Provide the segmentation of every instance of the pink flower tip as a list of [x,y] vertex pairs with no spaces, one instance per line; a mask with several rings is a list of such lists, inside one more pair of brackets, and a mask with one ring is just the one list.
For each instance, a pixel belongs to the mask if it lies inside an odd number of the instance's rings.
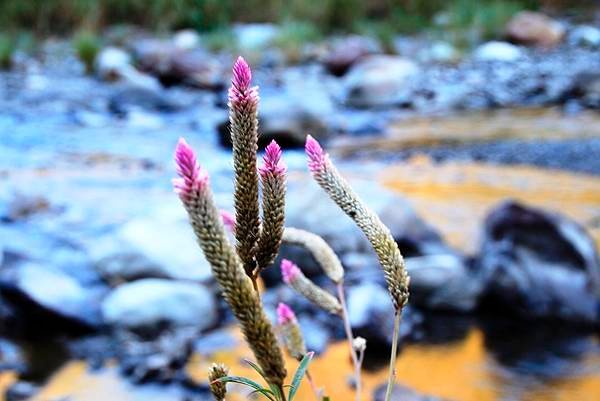
[[328,157],[317,140],[312,137],[311,135],[307,135],[305,146],[305,152],[308,157],[308,166],[311,172],[321,171],[325,166],[327,162]]
[[287,259],[283,259],[281,263],[281,269],[283,280],[286,284],[289,284],[297,278],[301,273],[299,267],[294,263]]
[[232,84],[240,91],[244,91],[248,89],[252,78],[252,74],[251,70],[249,66],[243,57],[239,56],[236,61],[233,67],[233,77]]
[[270,173],[279,176],[285,174],[287,168],[282,158],[282,151],[280,147],[273,139],[270,144],[265,148],[265,154],[263,158],[264,164],[263,166],[259,168],[260,174],[264,177]]
[[223,223],[228,230],[232,232],[235,231],[236,219],[234,215],[225,210],[221,210],[220,212]]
[[175,159],[177,171],[179,178],[173,179],[174,191],[179,194],[182,199],[188,198],[194,190],[198,190],[204,187],[208,182],[208,176],[206,172],[202,171],[196,157],[195,153],[185,140],[184,138],[180,138],[176,147],[175,154]]
[[277,307],[277,312],[278,324],[280,325],[284,325],[293,322],[297,322],[296,317],[293,311],[287,304],[283,303],[279,303]]

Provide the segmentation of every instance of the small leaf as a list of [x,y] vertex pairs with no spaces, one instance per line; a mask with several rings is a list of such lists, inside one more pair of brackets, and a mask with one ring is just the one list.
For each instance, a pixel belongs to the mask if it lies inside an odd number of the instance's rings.
[[261,386],[261,385],[249,379],[243,377],[237,376],[226,376],[213,381],[216,382],[221,382],[226,383],[231,382],[245,385],[250,387],[254,389],[254,392],[258,392],[262,394],[270,400],[273,401],[278,401],[272,397],[276,395],[270,390]]
[[299,365],[294,375],[289,392],[288,397],[288,401],[292,401],[295,395],[298,390],[300,383],[311,360],[314,355],[314,352],[309,352],[304,356]]

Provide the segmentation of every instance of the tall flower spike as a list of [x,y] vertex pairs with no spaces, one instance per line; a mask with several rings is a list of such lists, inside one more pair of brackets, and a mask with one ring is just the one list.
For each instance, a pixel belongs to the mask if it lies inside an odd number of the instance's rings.
[[175,185],[180,194],[180,198],[187,212],[194,232],[206,258],[211,266],[213,275],[223,291],[223,295],[240,324],[245,337],[268,381],[281,388],[286,374],[282,354],[277,342],[272,326],[263,309],[260,301],[243,269],[241,261],[230,245],[206,175],[196,174],[200,171],[193,150],[181,140],[176,153],[177,171],[183,182],[177,181]]
[[283,281],[305,297],[311,302],[332,314],[341,315],[342,311],[342,306],[336,298],[315,284],[305,276],[297,265],[287,259],[283,259],[281,263],[281,268]]
[[286,167],[282,159],[282,151],[278,144],[273,140],[265,149],[264,162],[259,171],[262,183],[262,198],[263,220],[257,249],[256,258],[257,264],[259,271],[272,264],[278,254],[281,243],[284,230],[285,202],[286,186],[285,178]]
[[226,394],[226,383],[219,381],[218,380],[228,376],[229,370],[225,365],[213,363],[209,369],[208,377],[209,379],[209,388],[214,397],[216,401],[224,401]]
[[259,212],[259,187],[256,160],[258,133],[257,109],[259,100],[258,89],[250,86],[252,76],[250,68],[243,58],[239,57],[234,65],[232,84],[229,90],[229,115],[233,155],[235,180],[234,199],[235,212],[237,224],[235,232],[237,253],[242,261],[247,275],[251,277],[256,267],[255,254],[260,227]]
[[305,151],[308,157],[308,166],[315,180],[345,213],[352,218],[368,239],[376,253],[383,269],[388,288],[397,311],[401,310],[408,300],[409,293],[408,288],[409,280],[401,253],[388,228],[384,225],[376,214],[366,206],[340,174],[318,142],[309,135],[306,141]]
[[342,282],[344,275],[344,271],[341,262],[335,253],[323,238],[313,233],[299,229],[290,227],[286,227],[283,236],[283,242],[290,244],[302,246],[311,253],[328,277],[337,284]]
[[283,303],[280,303],[277,308],[278,324],[287,350],[290,356],[300,361],[307,354],[307,350],[305,344],[302,333],[295,315],[291,308],[287,305]]

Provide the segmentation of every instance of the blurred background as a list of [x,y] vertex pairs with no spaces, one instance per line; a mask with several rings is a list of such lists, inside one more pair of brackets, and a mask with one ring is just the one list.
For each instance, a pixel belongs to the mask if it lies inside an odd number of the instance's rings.
[[[597,1],[487,0],[262,0],[0,0],[0,400],[209,400],[205,371],[213,360],[227,363],[235,374],[253,376],[241,360],[250,356],[190,231],[183,208],[171,189],[173,149],[181,135],[197,149],[201,164],[209,170],[220,207],[232,211],[232,168],[226,106],[231,67],[238,54],[249,60],[260,92],[261,149],[272,138],[282,144],[289,171],[288,224],[321,234],[339,254],[345,267],[348,301],[354,333],[368,339],[363,400],[382,400],[393,314],[379,266],[362,235],[309,178],[302,149],[306,133],[322,141],[340,169],[389,227],[406,258],[411,278],[411,301],[403,319],[395,400],[512,401],[597,401],[600,393],[599,297],[600,185],[600,6]],[[340,320],[320,311],[282,284],[277,263],[263,274],[264,304],[271,317],[278,302],[285,301],[297,312],[309,348],[319,355],[310,370],[334,401],[352,400],[351,367]],[[297,262],[308,275],[327,289],[334,289],[310,256],[296,248],[283,247],[281,254]],[[232,400],[244,399],[242,388],[231,386]],[[312,399],[309,389],[301,388],[301,400]]]

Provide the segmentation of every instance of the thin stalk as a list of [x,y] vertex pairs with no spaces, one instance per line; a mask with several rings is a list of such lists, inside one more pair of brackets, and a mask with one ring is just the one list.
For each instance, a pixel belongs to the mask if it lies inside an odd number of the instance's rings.
[[317,386],[308,370],[307,370],[305,374],[317,401],[322,401],[322,398],[320,394],[320,391]]
[[385,398],[385,401],[390,401],[393,388],[395,380],[396,372],[395,368],[397,353],[397,346],[399,333],[399,329],[401,318],[401,310],[397,309],[395,315],[394,325],[393,332],[392,347],[390,357],[389,373],[387,386]]
[[279,386],[279,392],[281,397],[281,401],[286,401],[286,397],[283,386]]
[[351,357],[354,367],[354,373],[356,385],[356,401],[360,401],[362,393],[361,370],[357,355],[353,345],[353,341],[354,339],[349,319],[349,316],[346,304],[344,290],[342,281],[337,284],[337,288],[339,300],[342,307],[342,316],[344,324],[344,327],[350,350]]

